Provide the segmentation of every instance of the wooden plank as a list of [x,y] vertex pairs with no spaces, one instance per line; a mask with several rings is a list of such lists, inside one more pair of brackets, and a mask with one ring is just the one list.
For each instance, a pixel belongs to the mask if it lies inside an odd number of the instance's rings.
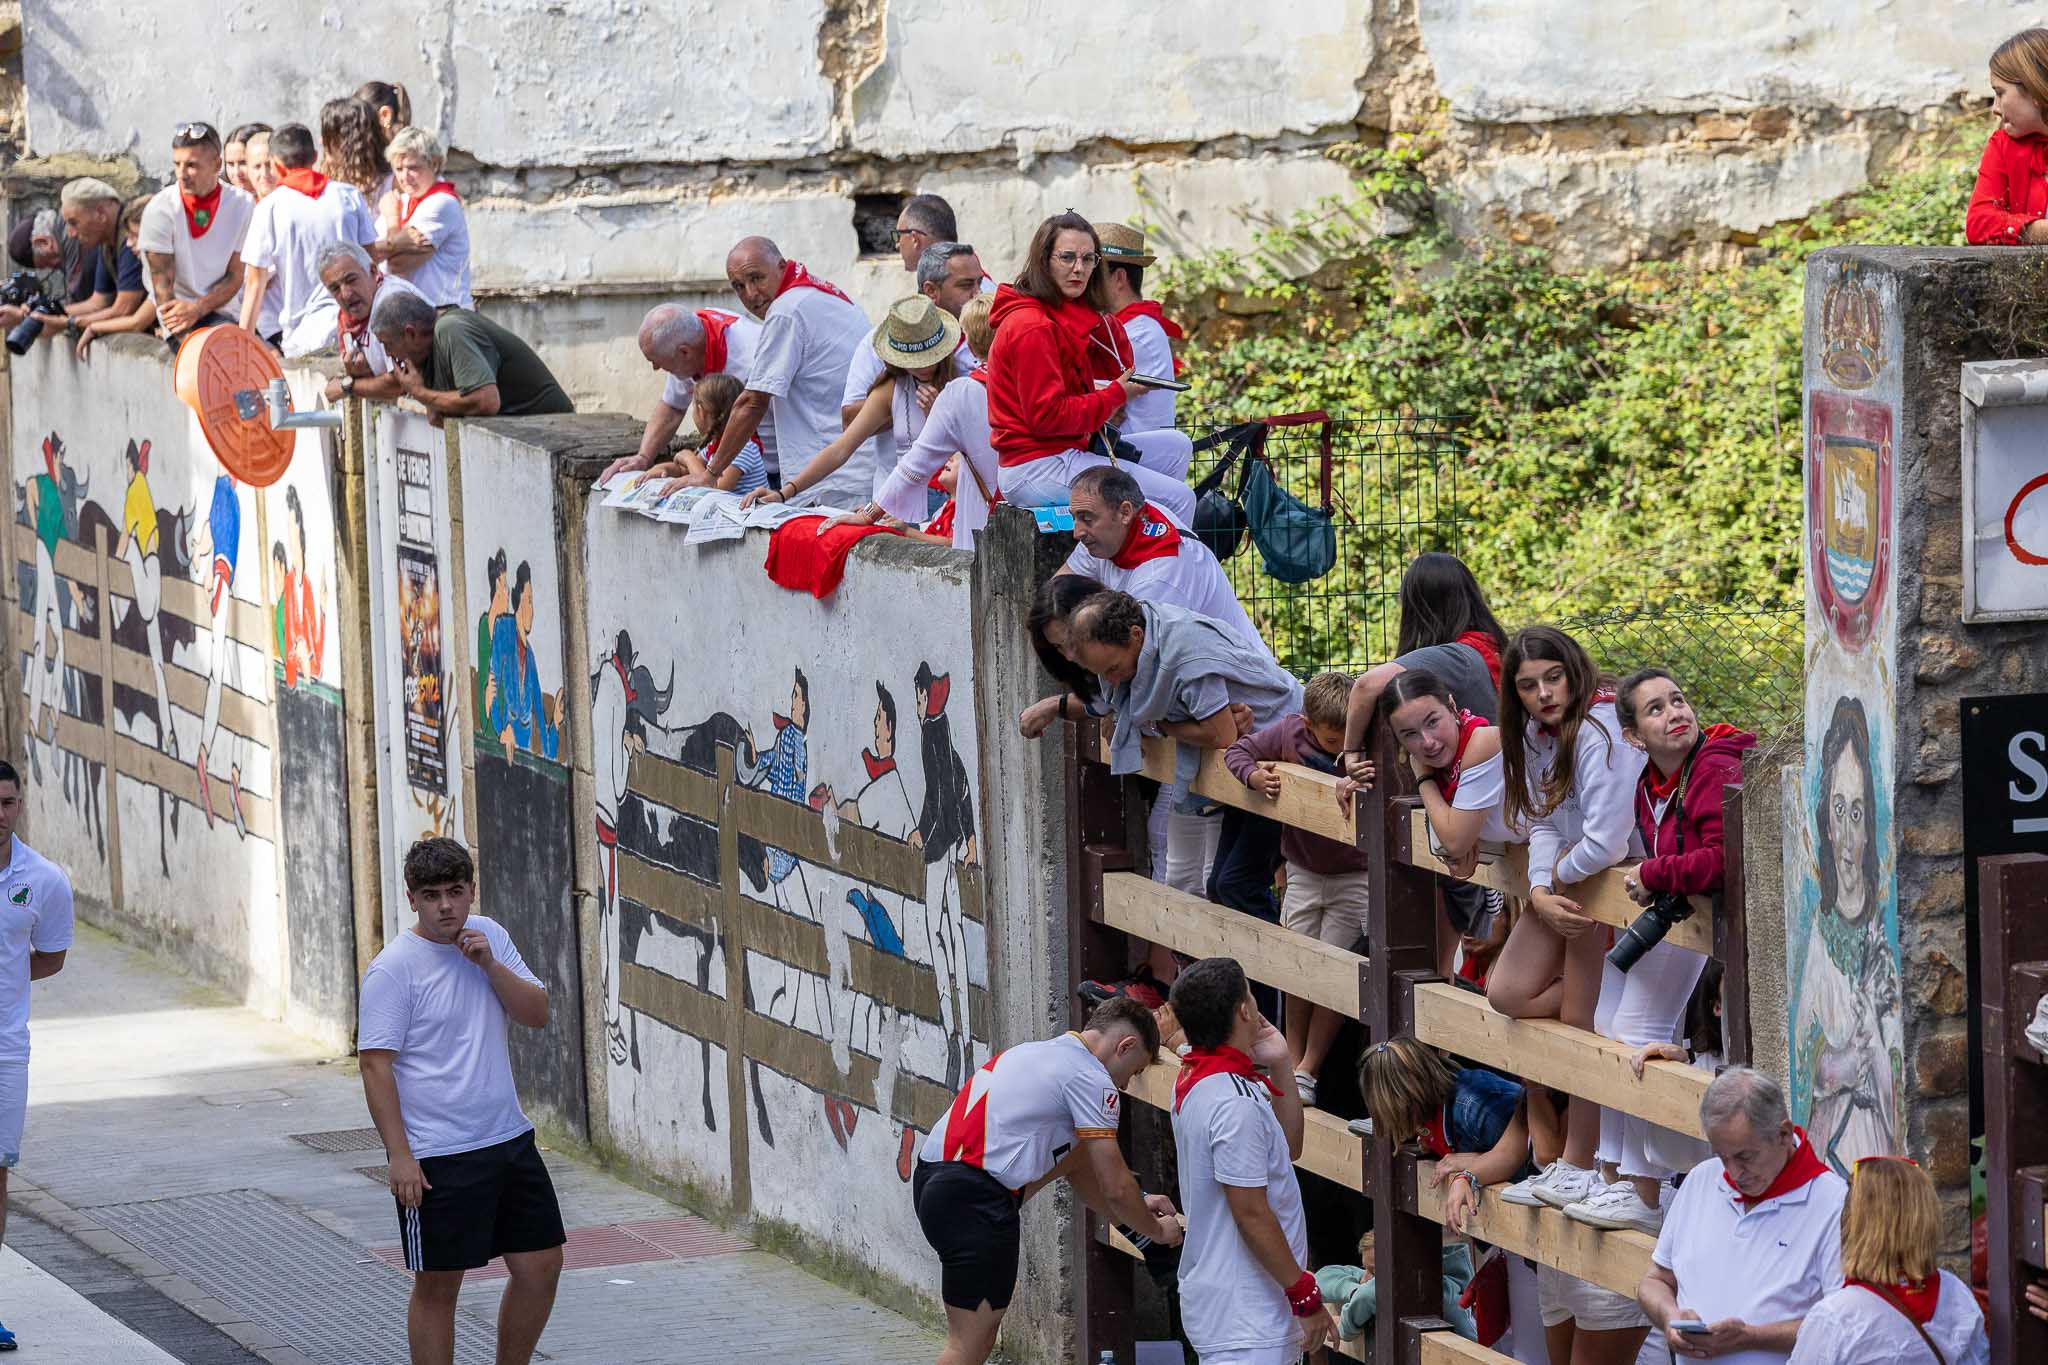
[[1695,1137],[1703,1137],[1697,1109],[1712,1078],[1708,1071],[1679,1062],[1651,1061],[1638,1081],[1629,1066],[1635,1048],[1550,1020],[1516,1020],[1494,1011],[1481,995],[1438,982],[1414,987],[1417,1039],[1450,1052]]
[[837,857],[827,839],[821,813],[761,790],[735,786],[731,794],[730,813],[741,832],[817,866],[834,869],[857,881],[923,900],[925,893],[925,866],[921,849],[853,823],[840,823],[836,834]]
[[[1280,764],[1281,790],[1278,797],[1269,799],[1255,794],[1229,772],[1220,750],[1205,750],[1192,790],[1200,795],[1348,845],[1359,843],[1358,815],[1346,816],[1336,803],[1337,777],[1295,764]],[[1166,784],[1174,780],[1177,742],[1166,738],[1148,738],[1144,743],[1144,775]],[[1092,737],[1083,733],[1083,752],[1091,761],[1107,764],[1109,751],[1107,727],[1097,723]]]
[[[202,627],[210,628],[211,614],[210,585],[166,574],[161,578],[160,608]],[[228,629],[239,642],[264,653],[273,632],[269,605],[247,601],[229,594]],[[94,582],[93,553],[72,540],[60,541],[52,564],[60,575],[87,584]],[[125,559],[108,559],[108,587],[113,594],[134,600],[133,575]],[[238,566],[238,576],[252,566]]]
[[1452,1331],[1427,1332],[1421,1336],[1420,1365],[1514,1365],[1515,1358],[1489,1349]]
[[[219,718],[221,726],[239,737],[267,748],[271,727],[267,699],[233,688],[224,681],[221,689]],[[164,665],[166,694],[171,703],[196,717],[203,717],[208,684],[207,676],[171,662]],[[154,679],[147,656],[129,649],[116,647],[110,652],[113,681],[154,699]],[[99,641],[68,629],[64,632],[67,665],[86,668],[85,660],[101,658]]]
[[[1344,1119],[1310,1107],[1305,1112],[1303,1155],[1294,1163],[1301,1169],[1310,1171],[1354,1191],[1364,1193],[1365,1140],[1350,1132]],[[1126,1091],[1131,1097],[1170,1114],[1173,1088],[1180,1061],[1170,1053],[1162,1051],[1155,1063],[1135,1077]]]
[[[1639,1284],[1649,1268],[1656,1239],[1635,1230],[1603,1231],[1567,1218],[1560,1211],[1509,1204],[1499,1199],[1499,1185],[1482,1190],[1481,1207],[1470,1230],[1480,1239],[1633,1299]],[[1442,1193],[1433,1185],[1435,1161],[1418,1162],[1414,1212],[1434,1222],[1443,1223]]]
[[642,750],[631,755],[629,762],[628,788],[665,807],[713,824],[718,821],[718,782],[716,777]]
[[1365,957],[1199,898],[1134,873],[1114,872],[1103,875],[1103,922],[1147,941],[1161,943],[1195,957],[1229,956],[1238,960],[1252,980],[1280,986],[1297,997],[1323,1005],[1351,1019],[1362,1018],[1369,998]]
[[[1580,903],[1585,914],[1604,924],[1624,928],[1643,912],[1623,891],[1623,876],[1638,864],[1632,859],[1561,890]],[[1523,901],[1529,897],[1526,845],[1481,844],[1481,861],[1470,880]],[[1669,931],[1665,941],[1705,954],[1713,953],[1713,906],[1709,897],[1691,897],[1695,913]],[[1411,865],[1446,874],[1447,866],[1432,850],[1426,812],[1419,809],[1412,812]]]
[[[115,736],[112,742],[115,769],[121,774],[156,786],[196,808],[198,804],[197,775],[191,763],[172,758],[127,736]],[[56,733],[58,747],[94,762],[107,764],[107,739],[103,732],[70,715],[59,715]],[[245,827],[250,836],[267,840],[276,838],[274,803],[245,789],[241,795]],[[228,807],[231,786],[225,777],[212,777],[208,783],[216,821],[234,821]]]

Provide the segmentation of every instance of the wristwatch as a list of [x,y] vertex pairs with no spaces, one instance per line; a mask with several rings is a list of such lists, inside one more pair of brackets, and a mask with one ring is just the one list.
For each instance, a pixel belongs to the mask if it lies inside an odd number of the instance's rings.
[[353,396],[356,378],[353,374],[345,374],[339,381],[340,390],[345,397]]

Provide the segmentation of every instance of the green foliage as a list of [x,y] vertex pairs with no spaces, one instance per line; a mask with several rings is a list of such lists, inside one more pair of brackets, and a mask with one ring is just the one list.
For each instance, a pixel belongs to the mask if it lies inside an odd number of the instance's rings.
[[[1162,271],[1161,292],[1184,313],[1248,313],[1254,321],[1229,340],[1193,339],[1187,350],[1190,407],[1218,421],[1320,406],[1340,415],[1394,412],[1458,418],[1460,548],[1508,621],[1644,614],[1712,604],[1790,604],[1795,610],[1738,618],[1744,636],[1730,645],[1753,675],[1759,631],[1771,657],[1799,667],[1801,323],[1805,257],[1817,248],[1848,242],[1959,245],[1972,168],[1961,156],[1938,153],[1803,223],[1772,231],[1735,266],[1661,262],[1618,271],[1561,272],[1536,248],[1456,240],[1432,218],[1419,154],[1346,149],[1358,190],[1267,228],[1253,252],[1188,259]],[[1378,611],[1358,610],[1347,642],[1262,582],[1263,617],[1279,629],[1282,657],[1315,663],[1384,657]],[[1344,590],[1378,603],[1415,548],[1428,548],[1417,527],[1362,528],[1346,537]],[[1375,521],[1390,484],[1378,475],[1342,513]],[[1310,486],[1310,462],[1289,457],[1281,474],[1298,492]],[[1390,485],[1404,496],[1429,471],[1416,467]],[[1397,238],[1379,234],[1399,217],[1418,225]]]

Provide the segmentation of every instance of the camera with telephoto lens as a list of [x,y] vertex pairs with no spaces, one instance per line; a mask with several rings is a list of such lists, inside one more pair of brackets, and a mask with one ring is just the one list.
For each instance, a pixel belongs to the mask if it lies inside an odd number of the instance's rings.
[[1657,893],[1649,906],[1629,925],[1618,933],[1614,943],[1606,955],[1606,960],[1622,973],[1629,972],[1648,951],[1664,940],[1670,929],[1692,916],[1693,907],[1688,897],[1672,892]]
[[26,308],[29,315],[6,334],[5,345],[10,353],[17,356],[24,355],[40,336],[45,324],[35,314],[55,314],[63,312],[63,304],[49,295],[43,287],[41,279],[33,271],[21,270],[14,273],[0,288],[0,304]]

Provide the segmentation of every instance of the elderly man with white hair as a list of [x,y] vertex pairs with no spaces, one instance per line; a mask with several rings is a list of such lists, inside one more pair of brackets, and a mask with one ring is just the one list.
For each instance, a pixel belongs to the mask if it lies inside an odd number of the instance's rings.
[[[53,279],[52,295],[63,304],[63,315],[43,316],[46,338],[59,330],[132,312],[144,296],[141,262],[120,240],[120,221],[124,203],[115,189],[97,178],[83,177],[67,182],[60,192],[60,211],[36,213],[29,229],[30,262],[22,262],[31,269],[63,272],[61,279]],[[27,315],[25,307],[0,305],[0,330],[11,329]]]
[[[726,373],[746,383],[763,328],[756,319],[713,307],[693,310],[676,303],[661,303],[646,312],[638,332],[638,347],[651,368],[668,376],[661,395],[650,415],[637,453],[614,460],[599,480],[607,483],[614,474],[648,469],[666,458],[669,445],[689,411],[697,382],[709,374]],[[772,413],[765,413],[755,433],[768,469],[776,468],[776,446]]]
[[401,277],[378,275],[363,245],[340,239],[323,247],[314,258],[314,269],[320,284],[337,309],[335,326],[345,374],[327,382],[325,394],[329,403],[348,397],[393,400],[403,392],[387,352],[370,327],[370,316],[377,300],[389,293],[419,294],[412,284]]
[[371,246],[372,258],[387,265],[391,272],[408,279],[434,307],[475,308],[471,282],[470,242],[464,208],[452,182],[440,177],[445,155],[438,139],[424,129],[413,125],[399,131],[385,148],[394,186],[380,207],[380,216],[391,226],[385,237]]
[[1727,1069],[1711,1083],[1700,1106],[1701,1124],[1715,1155],[1690,1171],[1671,1202],[1652,1257],[1652,1266],[1638,1287],[1639,1302],[1675,1356],[1689,1359],[1717,1359],[1739,1365],[1770,1365],[1788,1360],[1805,1315],[1843,1282],[1840,1236],[1847,1184],[1818,1158],[1805,1132],[1791,1122],[1782,1087],[1762,1072],[1740,1066]]

